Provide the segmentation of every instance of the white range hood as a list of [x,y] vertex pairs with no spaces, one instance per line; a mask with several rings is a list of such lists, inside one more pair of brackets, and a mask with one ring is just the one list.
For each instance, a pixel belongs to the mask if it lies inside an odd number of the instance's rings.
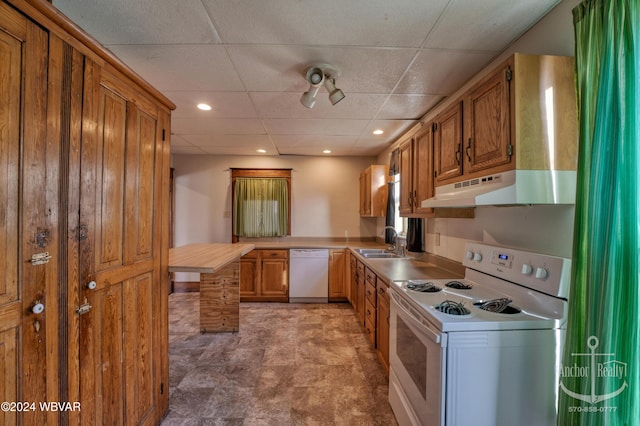
[[576,188],[576,171],[566,170],[511,170],[442,186],[436,187],[434,197],[422,201],[422,207],[426,208],[437,207],[466,207],[488,205],[515,205],[538,204],[575,204]]

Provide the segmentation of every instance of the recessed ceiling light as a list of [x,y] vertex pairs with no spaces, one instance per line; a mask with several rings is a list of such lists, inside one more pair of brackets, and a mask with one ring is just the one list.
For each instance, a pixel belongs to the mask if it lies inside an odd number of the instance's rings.
[[332,152],[332,151],[328,149],[326,149],[322,151],[324,152],[322,153],[329,154]]
[[212,109],[213,108],[209,105],[204,103],[201,103],[197,105],[197,108],[204,111],[208,111]]
[[265,153],[268,152],[264,149],[257,149],[256,151],[259,153]]
[[376,135],[380,135],[384,133],[384,131],[380,129],[377,129],[373,131],[373,134]]

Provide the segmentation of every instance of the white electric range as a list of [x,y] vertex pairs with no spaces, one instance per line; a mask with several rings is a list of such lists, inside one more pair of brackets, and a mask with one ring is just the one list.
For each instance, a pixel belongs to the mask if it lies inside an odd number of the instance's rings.
[[571,263],[568,259],[477,243],[467,243],[463,264],[466,268],[465,279],[394,281],[390,287],[391,302],[390,333],[390,371],[389,400],[400,425],[445,426],[463,425],[488,426],[521,424],[534,425],[555,425],[559,366],[566,315]]

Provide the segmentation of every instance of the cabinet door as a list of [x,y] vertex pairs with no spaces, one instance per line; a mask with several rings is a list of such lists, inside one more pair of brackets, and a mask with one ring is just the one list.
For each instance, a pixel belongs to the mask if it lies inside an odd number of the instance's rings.
[[388,292],[388,286],[385,282],[378,278],[377,283],[378,298],[377,311],[377,327],[376,331],[377,335],[377,345],[378,355],[387,371],[389,370],[389,335],[390,330],[389,326],[390,310],[390,302]]
[[435,180],[437,184],[462,175],[463,171],[462,144],[462,102],[457,102],[437,116],[435,120],[434,149],[434,158]]
[[350,259],[349,282],[350,290],[348,295],[350,304],[352,305],[353,309],[357,311],[357,260],[354,254],[350,254]]
[[372,212],[372,192],[371,177],[372,179],[371,171],[370,167],[363,172],[362,177],[362,183],[363,187],[362,196],[363,211],[362,211],[361,215],[366,216],[371,216]]
[[259,252],[258,250],[254,250],[244,255],[240,260],[240,297],[255,297],[259,295],[259,281],[260,277],[258,265]]
[[[168,349],[160,346],[161,330],[168,326],[161,312],[162,296],[166,297],[166,274],[161,274],[162,245],[162,216],[168,211],[160,191],[165,163],[163,156],[159,112],[131,86],[87,58],[85,64],[83,128],[81,154],[80,223],[84,236],[80,242],[80,303],[85,302],[92,308],[79,318],[79,348],[81,416],[84,422],[94,421],[98,424],[137,424],[146,419],[159,418],[158,402],[168,390],[168,361],[162,358]],[[94,280],[98,286],[91,290],[83,284]]]
[[333,300],[338,299],[342,299],[346,297],[345,278],[345,250],[341,249],[330,249],[329,266],[329,281],[328,285],[329,289],[329,293],[328,297]]
[[433,132],[431,126],[426,126],[429,128],[417,136],[414,141],[414,160],[413,164],[414,188],[414,203],[413,212],[419,215],[425,215],[433,212],[433,208],[425,208],[421,207],[421,202],[426,199],[433,197],[434,193],[433,166]]
[[399,214],[405,216],[411,214],[413,210],[413,145],[411,139],[400,146],[400,185]]
[[365,309],[365,268],[363,263],[357,260],[356,290],[356,311],[360,325],[364,325],[365,317],[364,313]]
[[277,300],[288,301],[288,258],[285,251],[279,250],[263,250],[261,263],[260,294],[264,296]]
[[[58,400],[58,292],[59,282],[58,221],[59,168],[60,154],[57,143],[48,143],[47,106],[49,101],[55,101],[47,94],[48,62],[48,36],[42,29],[13,10],[3,2],[0,6],[0,319],[0,394],[5,402],[34,402]],[[2,409],[0,413],[0,424],[55,424],[58,414],[39,410],[18,413]],[[40,264],[31,262],[32,256],[46,253],[52,258],[47,262]],[[38,314],[31,311],[36,303],[41,303],[45,309]],[[52,114],[48,117],[55,123],[59,117]]]
[[509,65],[498,69],[481,84],[468,95],[468,138],[465,148],[465,156],[467,163],[467,172],[471,173],[506,164],[511,161],[510,109],[510,100],[509,89],[511,74]]

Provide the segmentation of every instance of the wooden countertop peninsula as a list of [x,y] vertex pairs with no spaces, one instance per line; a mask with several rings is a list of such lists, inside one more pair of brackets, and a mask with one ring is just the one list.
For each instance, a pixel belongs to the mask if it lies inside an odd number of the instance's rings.
[[218,271],[228,264],[256,248],[254,244],[244,243],[229,244],[221,243],[198,243],[169,249],[169,272],[184,272],[213,273]]
[[216,244],[199,243],[169,249],[169,272],[193,272],[200,273],[200,326],[201,332],[239,332],[240,270],[240,258],[255,248],[254,244],[246,243],[228,244],[220,243]]

